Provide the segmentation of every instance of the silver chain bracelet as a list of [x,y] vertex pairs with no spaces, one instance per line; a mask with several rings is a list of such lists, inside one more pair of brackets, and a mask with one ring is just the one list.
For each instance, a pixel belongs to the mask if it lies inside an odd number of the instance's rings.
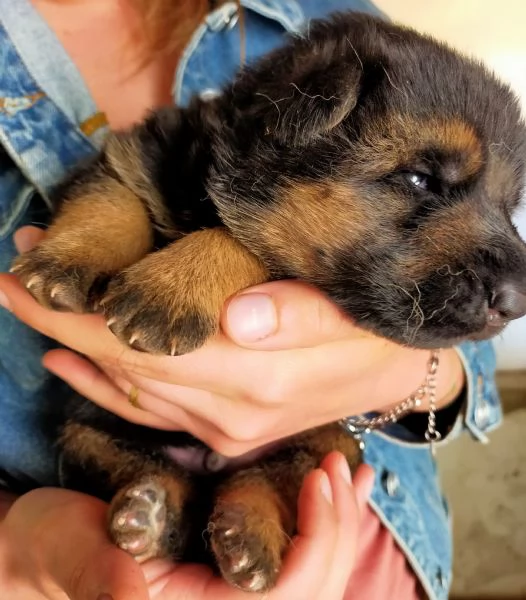
[[425,438],[430,445],[433,456],[435,452],[435,443],[441,440],[441,435],[436,428],[437,396],[436,398],[437,380],[437,373],[439,365],[439,350],[432,351],[428,364],[428,370],[424,381],[418,389],[407,398],[385,413],[369,418],[364,416],[348,417],[340,420],[340,425],[348,431],[359,443],[361,450],[365,448],[364,435],[374,430],[378,430],[389,424],[395,423],[405,416],[421,406],[424,400],[428,398],[428,423]]

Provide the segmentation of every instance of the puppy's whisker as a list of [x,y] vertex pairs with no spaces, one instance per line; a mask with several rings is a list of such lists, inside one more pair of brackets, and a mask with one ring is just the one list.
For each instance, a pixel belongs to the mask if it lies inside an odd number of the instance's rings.
[[320,94],[314,95],[310,95],[300,89],[295,83],[291,82],[290,85],[296,89],[300,94],[311,99],[316,99],[320,98],[325,101],[329,101],[334,99],[338,99],[338,97],[334,95],[330,96],[331,97],[326,97]]
[[[418,294],[416,297],[410,292],[403,287],[395,284],[390,284],[396,289],[401,291],[413,301],[412,309],[407,319],[405,337],[409,341],[414,340],[419,330],[422,326],[425,320],[425,315],[420,305],[421,297],[421,292],[417,283],[413,282]],[[410,325],[412,320],[417,321],[414,326]]]
[[447,298],[445,300],[442,306],[442,307],[436,309],[429,314],[426,318],[427,321],[429,321],[435,317],[435,316],[441,312],[445,311],[449,302],[455,298],[458,294],[461,287],[457,286],[453,294]]
[[436,273],[440,275],[448,275],[452,277],[459,277],[467,273],[471,273],[475,279],[481,281],[478,275],[472,268],[467,268],[454,272],[448,264],[446,264],[436,269]]
[[364,72],[364,66],[362,61],[356,49],[352,43],[348,36],[346,36],[346,40],[348,44],[351,48],[355,54],[357,58],[361,68],[362,72]]
[[277,127],[278,126],[281,119],[281,110],[278,103],[293,98],[293,95],[289,97],[284,97],[280,99],[276,100],[274,100],[269,96],[261,92],[256,92],[255,95],[263,97],[268,100],[268,101],[274,105],[278,113],[278,115],[275,127]]

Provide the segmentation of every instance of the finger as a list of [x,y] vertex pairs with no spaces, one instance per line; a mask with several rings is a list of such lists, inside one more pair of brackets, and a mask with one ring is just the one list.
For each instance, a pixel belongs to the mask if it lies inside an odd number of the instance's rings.
[[26,551],[33,557],[32,562],[37,571],[30,574],[41,579],[45,597],[55,598],[62,597],[61,590],[72,600],[95,600],[105,595],[117,600],[148,600],[147,590],[143,575],[136,561],[111,543],[106,533],[106,504],[88,496],[63,490],[41,489],[25,495],[16,502],[6,518],[7,526],[18,533],[19,543],[27,543]]
[[[208,421],[186,411],[175,404],[153,396],[146,391],[147,384],[145,379],[131,376],[139,391],[138,401],[139,408],[132,406],[129,401],[131,383],[118,376],[109,367],[105,373],[93,363],[68,350],[61,349],[49,351],[44,357],[43,363],[46,368],[65,381],[81,395],[102,407],[131,422],[159,429],[188,431],[216,451],[227,456],[237,456],[257,447],[257,442],[249,445],[231,441],[214,425]],[[187,390],[196,401],[199,390]]]
[[[301,587],[305,586],[305,598],[310,593],[313,597],[342,598],[355,561],[360,514],[370,492],[373,478],[372,468],[360,466],[355,475],[356,485],[351,484],[347,464],[340,452],[331,452],[322,463],[322,468],[313,472],[306,478],[298,503],[298,527],[299,533],[286,557],[283,570],[278,584],[281,598],[289,598]],[[329,481],[331,503],[320,501],[324,495],[322,487]],[[322,578],[315,576],[321,573]],[[327,479],[323,480],[323,473]]]
[[339,599],[344,597],[347,586],[357,560],[358,542],[361,520],[374,478],[374,471],[369,467],[361,464],[356,472],[352,484],[349,467],[346,458],[339,452],[332,452],[322,461],[321,466],[327,473],[331,482],[335,511],[338,523],[338,533],[333,563],[324,583],[323,593],[325,597]]
[[375,470],[369,465],[362,463],[357,470],[353,479],[353,485],[356,496],[357,504],[360,515],[361,518],[364,513],[373,489],[375,480]]
[[[232,409],[225,410],[232,404],[230,398],[217,398],[205,391],[179,386],[170,386],[128,373],[125,379],[116,374],[110,369],[106,369],[113,383],[123,390],[130,390],[132,382],[138,390],[138,402],[142,410],[133,416],[134,422],[142,423],[143,419],[140,415],[151,410],[161,419],[165,419],[162,429],[187,431],[203,442],[210,448],[223,456],[232,458],[239,457],[253,450],[258,449],[278,438],[274,435],[242,441],[234,439],[211,420],[209,414],[218,415],[218,422],[223,426],[228,420],[228,415]],[[167,393],[171,400],[164,400],[156,394],[156,389],[162,388],[165,395],[167,386],[169,391],[176,390],[174,395]],[[98,403],[98,399],[91,394],[89,398]],[[246,407],[241,407],[239,412],[246,413]],[[240,420],[240,415],[236,415],[236,420]],[[250,417],[254,418],[254,411]],[[110,405],[109,409],[115,412]]]
[[335,509],[339,520],[349,522],[348,502],[355,503],[360,516],[362,515],[373,488],[375,474],[373,469],[364,463],[360,464],[353,477],[351,477],[348,463],[343,454],[337,451],[333,451],[327,455],[319,466],[326,471],[329,476],[334,499]]
[[21,254],[32,249],[42,241],[45,237],[45,231],[39,228],[32,226],[25,226],[16,231],[14,235],[14,240],[17,251]]
[[63,344],[91,357],[112,357],[116,361],[125,360],[132,364],[135,355],[140,356],[140,353],[131,350],[122,345],[106,326],[103,318],[99,315],[78,315],[70,313],[52,311],[41,306],[27,291],[14,275],[1,274],[0,279],[0,289],[8,299],[9,308],[19,319],[46,336],[58,340]]
[[162,564],[158,561],[152,561],[143,566],[151,600],[199,600],[211,597],[221,597],[219,596],[210,596],[205,593],[206,588],[214,578],[211,570],[203,565],[191,564],[173,564],[169,567]]
[[[269,392],[281,403],[286,397],[286,390],[282,390],[282,380],[302,381],[296,377],[287,375],[289,371],[295,375],[305,357],[290,350],[278,366],[271,352],[249,352],[224,337],[220,336],[193,353],[175,358],[154,356],[128,349],[108,330],[100,315],[78,315],[54,312],[40,306],[13,276],[0,275],[0,288],[6,295],[11,309],[15,315],[31,327],[66,346],[92,359],[114,364],[142,376],[160,381],[208,391],[216,395],[243,400],[243,394],[250,400],[254,395],[254,390],[276,389],[277,393]],[[288,370],[277,368],[283,361],[287,361]]]
[[169,421],[147,410],[142,410],[131,405],[127,394],[119,387],[100,369],[90,361],[68,350],[59,349],[50,351],[44,355],[43,364],[47,369],[65,381],[82,396],[88,398],[103,408],[112,412],[129,421],[155,428],[172,429],[176,426],[173,421]]
[[330,480],[326,472],[321,469],[316,469],[306,476],[298,501],[298,534],[292,541],[290,549],[285,557],[278,585],[280,599],[285,598],[298,597],[298,589],[305,589],[304,594],[300,597],[308,597],[310,591],[312,597],[318,597],[317,591],[321,589],[325,578],[331,567],[333,560],[338,533],[337,529],[338,525],[333,502],[333,498]]
[[[235,382],[239,375],[239,370],[236,366],[236,355],[245,351],[226,339],[214,342],[191,354],[175,358],[154,356],[127,348],[111,333],[100,315],[81,315],[53,311],[43,307],[32,297],[14,275],[0,274],[0,301],[22,321],[44,335],[58,341],[63,345],[91,358],[126,368],[146,377],[193,387],[196,382],[203,388],[217,386],[218,380],[226,379],[232,386],[237,387]],[[228,345],[233,352],[229,352]]]
[[229,300],[222,314],[222,329],[231,340],[243,347],[261,350],[274,350],[311,347],[348,337],[358,337],[364,335],[329,299],[316,289],[303,283],[288,281],[278,281],[254,287],[235,296]]

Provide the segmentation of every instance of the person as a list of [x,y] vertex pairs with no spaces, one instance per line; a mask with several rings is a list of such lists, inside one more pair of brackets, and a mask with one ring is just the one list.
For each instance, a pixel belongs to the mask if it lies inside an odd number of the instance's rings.
[[[233,457],[303,429],[358,414],[387,411],[419,387],[428,369],[429,352],[397,346],[360,330],[316,290],[298,282],[283,281],[257,286],[231,298],[223,309],[221,334],[193,354],[175,358],[149,356],[121,347],[99,316],[54,313],[39,306],[10,274],[0,276],[0,352],[0,476],[3,486],[0,532],[0,591],[9,600],[75,599],[218,598],[226,600],[247,596],[238,590],[228,589],[204,567],[154,561],[140,567],[129,556],[110,545],[104,532],[104,502],[52,486],[58,486],[57,458],[42,426],[67,398],[68,386],[126,419],[154,427],[188,430],[220,454]],[[194,94],[211,98],[234,74],[243,60],[251,61],[280,43],[286,33],[300,30],[310,18],[321,17],[335,10],[350,9],[382,14],[369,0],[249,0],[238,3],[201,0],[0,0],[0,272],[7,273],[15,254],[32,248],[46,233],[29,225],[45,225],[51,213],[50,190],[78,163],[97,152],[109,130],[121,129],[140,119],[150,108],[174,103],[184,106]],[[451,580],[451,536],[447,505],[440,491],[433,457],[426,439],[427,406],[366,439],[364,459],[374,470],[374,484],[367,504],[373,472],[364,466],[348,486],[348,470],[336,452],[306,479],[300,500],[298,537],[286,559],[284,574],[268,599],[416,598],[423,593],[433,600],[447,599]],[[494,380],[495,358],[490,342],[468,343],[440,354],[437,425],[444,444],[465,428],[479,441],[500,422],[500,406]],[[128,401],[138,392],[137,403]]]

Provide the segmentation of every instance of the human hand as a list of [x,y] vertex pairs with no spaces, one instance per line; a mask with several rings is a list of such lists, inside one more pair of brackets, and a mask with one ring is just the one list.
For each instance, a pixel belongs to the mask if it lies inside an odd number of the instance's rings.
[[[198,565],[175,565],[167,561],[151,561],[140,566],[130,556],[111,544],[106,534],[106,505],[99,500],[71,491],[55,489],[40,489],[29,493],[14,502],[0,526],[0,590],[11,600],[200,600],[205,597],[220,600],[239,600],[259,597],[258,594],[241,592],[232,588],[206,567]],[[306,477],[298,502],[298,532],[285,559],[283,569],[276,588],[265,596],[266,600],[342,598],[355,561],[359,523],[374,480],[373,470],[364,465],[358,468],[352,486],[345,481],[348,468],[342,455],[335,452],[327,456],[319,468]]]
[[[129,420],[154,427],[187,430],[222,454],[237,455],[293,433],[336,420],[347,415],[383,409],[404,399],[420,385],[426,371],[428,352],[402,347],[367,333],[357,327],[317,290],[298,282],[286,281],[268,283],[238,294],[227,303],[222,316],[222,333],[194,353],[176,358],[146,355],[124,347],[111,333],[100,316],[52,312],[39,306],[13,276],[0,276],[0,287],[8,296],[13,312],[29,325],[90,359],[86,360],[66,350],[52,351],[44,358],[46,367],[64,379],[84,396]],[[462,380],[462,367],[455,351],[442,353],[438,397],[444,400],[452,388],[452,382]],[[34,228],[25,228],[17,234],[18,249],[25,251],[35,245],[45,234]],[[140,390],[139,400],[142,410],[132,407],[127,400],[132,384]]]
[[109,600],[108,594],[114,600],[148,600],[147,585],[140,567],[135,560],[112,544],[106,533],[106,505],[97,499],[74,492],[58,489],[49,488],[35,490],[19,498],[12,504],[0,526],[0,588],[2,597],[11,600]]
[[210,569],[197,565],[171,565],[163,561],[152,561],[146,566],[151,600],[245,600],[263,598],[267,600],[318,600],[325,598],[332,600],[344,599],[345,590],[354,565],[358,549],[358,532],[361,518],[374,481],[373,471],[366,465],[361,465],[355,475],[352,486],[348,484],[342,472],[349,471],[342,454],[332,452],[322,463],[321,468],[312,472],[306,477],[298,502],[298,534],[293,540],[285,559],[282,571],[276,587],[272,591],[264,593],[245,592],[232,588],[223,580],[213,575]]

